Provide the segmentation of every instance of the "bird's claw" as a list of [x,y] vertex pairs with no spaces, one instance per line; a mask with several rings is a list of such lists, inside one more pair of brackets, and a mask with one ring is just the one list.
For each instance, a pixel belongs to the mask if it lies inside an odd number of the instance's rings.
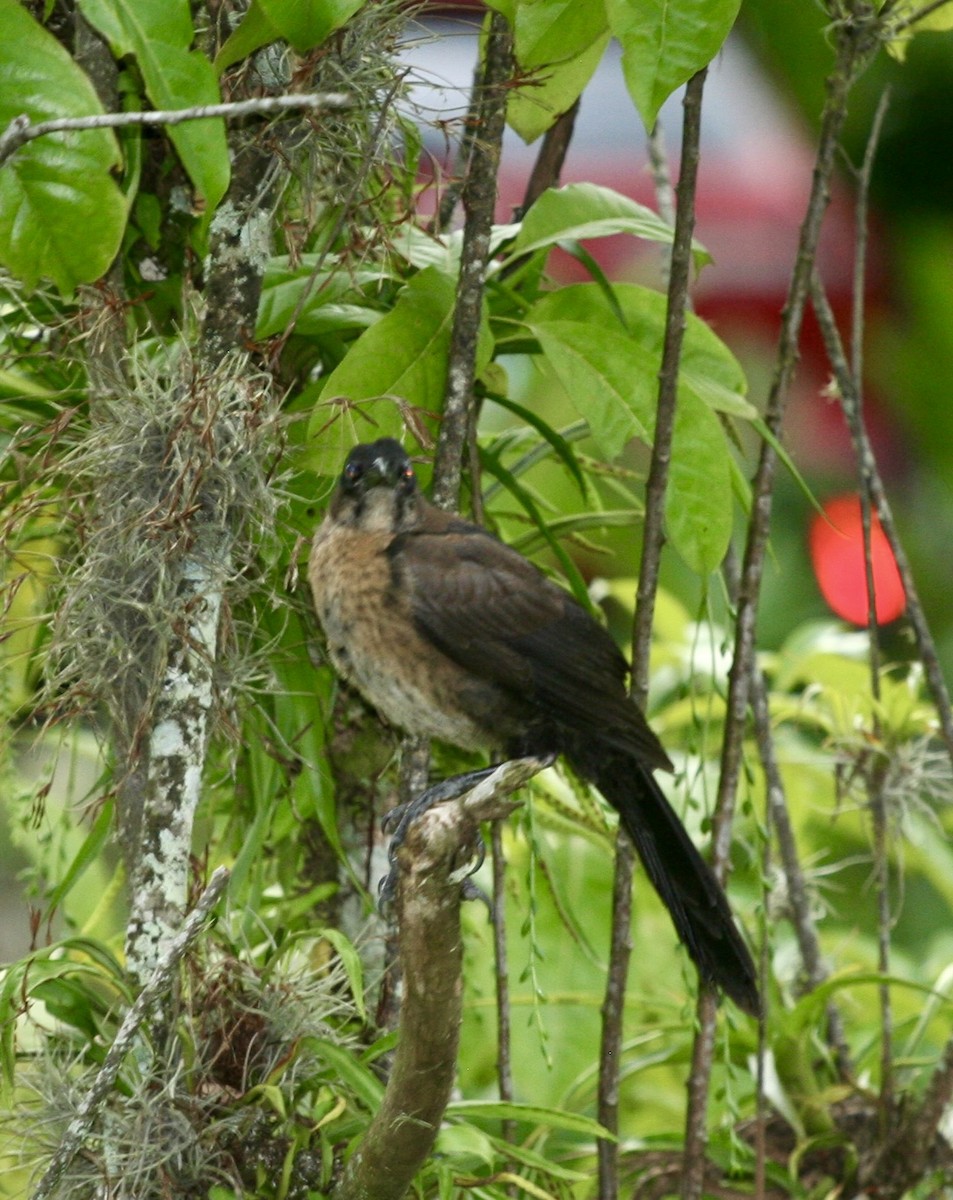
[[[386,914],[396,895],[399,867],[397,855],[412,824],[431,808],[438,804],[457,798],[491,775],[497,768],[490,767],[454,776],[430,787],[414,800],[397,806],[385,815],[381,822],[381,830],[386,833],[393,829],[388,851],[389,871],[380,882],[378,894],[378,907],[382,914]],[[466,870],[467,879],[481,867],[487,855],[484,842],[480,838],[475,863]],[[464,889],[464,898],[471,898]]]

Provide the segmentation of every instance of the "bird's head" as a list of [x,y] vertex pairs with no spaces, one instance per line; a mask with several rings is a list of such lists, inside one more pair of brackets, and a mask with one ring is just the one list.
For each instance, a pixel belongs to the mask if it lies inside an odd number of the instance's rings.
[[339,480],[331,511],[335,521],[358,525],[365,530],[400,531],[409,527],[416,517],[419,494],[416,477],[409,457],[399,442],[391,438],[382,438],[372,443],[356,445],[349,454]]

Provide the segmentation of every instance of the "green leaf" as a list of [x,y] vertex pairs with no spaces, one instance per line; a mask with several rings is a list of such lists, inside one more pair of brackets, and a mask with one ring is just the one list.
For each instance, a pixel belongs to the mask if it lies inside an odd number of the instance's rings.
[[[214,67],[202,53],[189,50],[194,37],[188,0],[78,0],[84,17],[108,40],[116,57],[134,55],[152,103],[159,109],[178,109],[220,102]],[[224,122],[220,117],[186,122],[168,128],[168,135],[193,183],[205,202],[208,220],[228,187],[230,168]]]
[[447,1117],[457,1117],[469,1120],[475,1117],[497,1120],[510,1120],[526,1122],[534,1128],[544,1127],[580,1134],[592,1138],[615,1140],[615,1136],[597,1121],[583,1115],[547,1107],[509,1102],[483,1101],[464,1101],[449,1103],[446,1112]]
[[533,0],[533,3],[521,3],[517,9],[514,33],[514,48],[517,60],[523,69],[542,67],[567,61],[598,40],[607,32],[606,12],[600,0]]
[[325,1039],[309,1036],[302,1039],[304,1047],[312,1052],[329,1067],[345,1086],[349,1087],[370,1112],[376,1112],[383,1096],[383,1085],[373,1072],[355,1054],[353,1048],[337,1045]]
[[504,395],[493,392],[487,392],[487,399],[517,415],[523,422],[536,430],[567,469],[577,484],[584,499],[587,495],[587,485],[585,476],[567,438],[533,411]]
[[319,271],[317,255],[307,255],[293,268],[285,257],[272,260],[265,271],[255,337],[264,338],[285,331],[293,321],[295,332],[304,335],[318,334],[334,329],[366,327],[376,322],[381,314],[376,309],[356,303],[362,299],[362,289],[371,289],[386,278],[381,269],[356,267],[343,272],[337,263]]
[[[564,61],[540,67],[528,86],[514,88],[509,97],[507,109],[507,120],[512,129],[526,142],[530,143],[551,127],[559,116],[570,109],[591,79],[603,55],[610,36],[606,30],[598,39]],[[525,5],[520,8],[520,13],[528,11]]]
[[[308,438],[314,438],[331,423],[344,432],[344,441],[334,449],[333,474],[338,470],[344,454],[357,441],[389,434],[398,436],[402,418],[409,424],[441,411],[446,388],[450,336],[456,291],[455,281],[432,266],[414,276],[402,291],[393,309],[358,338],[346,356],[326,381],[309,424]],[[481,371],[492,355],[492,341],[485,312],[481,323],[476,370]],[[328,462],[324,447],[314,447],[323,464]]]
[[[601,452],[609,459],[616,458],[629,438],[636,436],[648,442],[653,438],[667,299],[660,293],[631,284],[615,284],[613,305],[598,284],[582,284],[564,288],[543,298],[529,311],[526,322],[575,408],[588,422]],[[684,337],[672,458],[666,504],[666,526],[675,547],[691,568],[705,575],[720,563],[730,538],[732,515],[732,478],[730,449],[716,411],[727,410],[738,416],[757,416],[744,399],[745,377],[736,359],[704,322],[689,313]]]
[[702,575],[708,574],[720,565],[728,546],[732,529],[733,513],[730,456],[723,429],[714,413],[689,389],[683,388],[679,391],[665,504],[666,529],[673,546],[691,569]]
[[113,800],[109,799],[102,806],[88,833],[61,880],[49,895],[48,904],[50,911],[55,911],[65,897],[91,864],[96,861],[111,831],[114,805]]
[[511,89],[507,110],[507,122],[525,141],[530,142],[552,125],[556,118],[574,104],[596,69],[609,39],[604,6],[597,0],[536,0],[518,5],[513,19],[515,56],[520,70],[527,78],[524,86]]
[[740,6],[740,0],[634,0],[605,0],[611,32],[621,43],[623,72],[629,92],[648,131],[653,128],[662,104],[674,91],[714,58],[732,27]]
[[[578,412],[589,421],[595,439],[607,457],[615,457],[630,436],[651,440],[664,335],[666,299],[660,292],[629,283],[613,286],[614,305],[596,283],[569,286],[542,298],[525,318]],[[745,401],[746,378],[734,355],[699,317],[687,314],[679,381],[680,394],[689,393],[713,410],[754,420],[758,412]]]
[[334,31],[342,27],[364,4],[366,0],[256,0],[266,18],[297,51],[304,52],[322,44]]
[[[0,261],[30,289],[43,277],[51,279],[62,294],[68,294],[79,284],[102,277],[119,250],[127,216],[126,202],[110,173],[121,164],[117,140],[109,129],[45,135],[21,147],[0,169]],[[21,113],[35,122],[53,118],[99,115],[104,111],[92,85],[57,40],[44,30],[16,0],[0,0],[0,129]]]
[[588,611],[592,611],[592,603],[585,581],[571,558],[551,531],[549,521],[543,518],[538,506],[530,493],[503,464],[500,455],[489,448],[480,447],[480,458],[483,468],[494,476],[519,502],[533,521],[563,569],[566,579],[577,601]]
[[[501,270],[510,262],[536,250],[563,242],[627,233],[656,242],[671,244],[672,228],[649,208],[609,188],[590,183],[576,183],[545,191],[527,212],[507,257],[500,265]],[[694,249],[696,266],[711,260],[706,251],[696,243]]]
[[588,322],[553,319],[544,311],[530,316],[527,322],[537,338],[546,359],[555,372],[577,411],[589,421],[592,434],[602,454],[609,460],[616,459],[628,441],[635,437],[649,442],[657,390],[658,362],[646,348],[617,326],[592,324]]
[[363,969],[360,957],[352,942],[339,929],[325,928],[322,932],[322,937],[327,940],[337,953],[345,970],[357,1011],[362,1020],[368,1019],[365,1005],[363,979]]
[[[910,40],[917,32],[930,31],[946,32],[953,28],[953,4],[947,3],[921,17],[892,37],[887,43],[888,52],[899,61],[904,61]],[[891,14],[890,25],[895,29],[901,18],[908,19],[913,15],[927,7],[923,0],[898,0]]]
[[252,1],[245,15],[219,49],[213,64],[216,75],[221,75],[228,67],[250,55],[263,46],[277,40],[280,35],[277,29],[269,20],[257,0]]

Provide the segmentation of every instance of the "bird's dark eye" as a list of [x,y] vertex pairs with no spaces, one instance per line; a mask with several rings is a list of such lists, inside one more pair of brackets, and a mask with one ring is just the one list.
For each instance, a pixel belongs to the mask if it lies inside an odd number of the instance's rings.
[[364,472],[364,468],[360,463],[354,462],[348,462],[345,466],[343,474],[343,480],[345,484],[353,485],[360,479]]

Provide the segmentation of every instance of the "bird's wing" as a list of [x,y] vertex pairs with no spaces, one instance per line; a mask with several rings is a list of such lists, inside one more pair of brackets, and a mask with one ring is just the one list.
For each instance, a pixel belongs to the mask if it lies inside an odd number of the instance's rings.
[[626,662],[609,633],[568,594],[545,578],[528,560],[483,530],[459,519],[433,520],[422,528],[395,538],[390,554],[396,585],[408,599],[417,630],[457,664],[528,702],[541,717],[633,754],[649,767],[671,768],[667,754],[625,692]]

